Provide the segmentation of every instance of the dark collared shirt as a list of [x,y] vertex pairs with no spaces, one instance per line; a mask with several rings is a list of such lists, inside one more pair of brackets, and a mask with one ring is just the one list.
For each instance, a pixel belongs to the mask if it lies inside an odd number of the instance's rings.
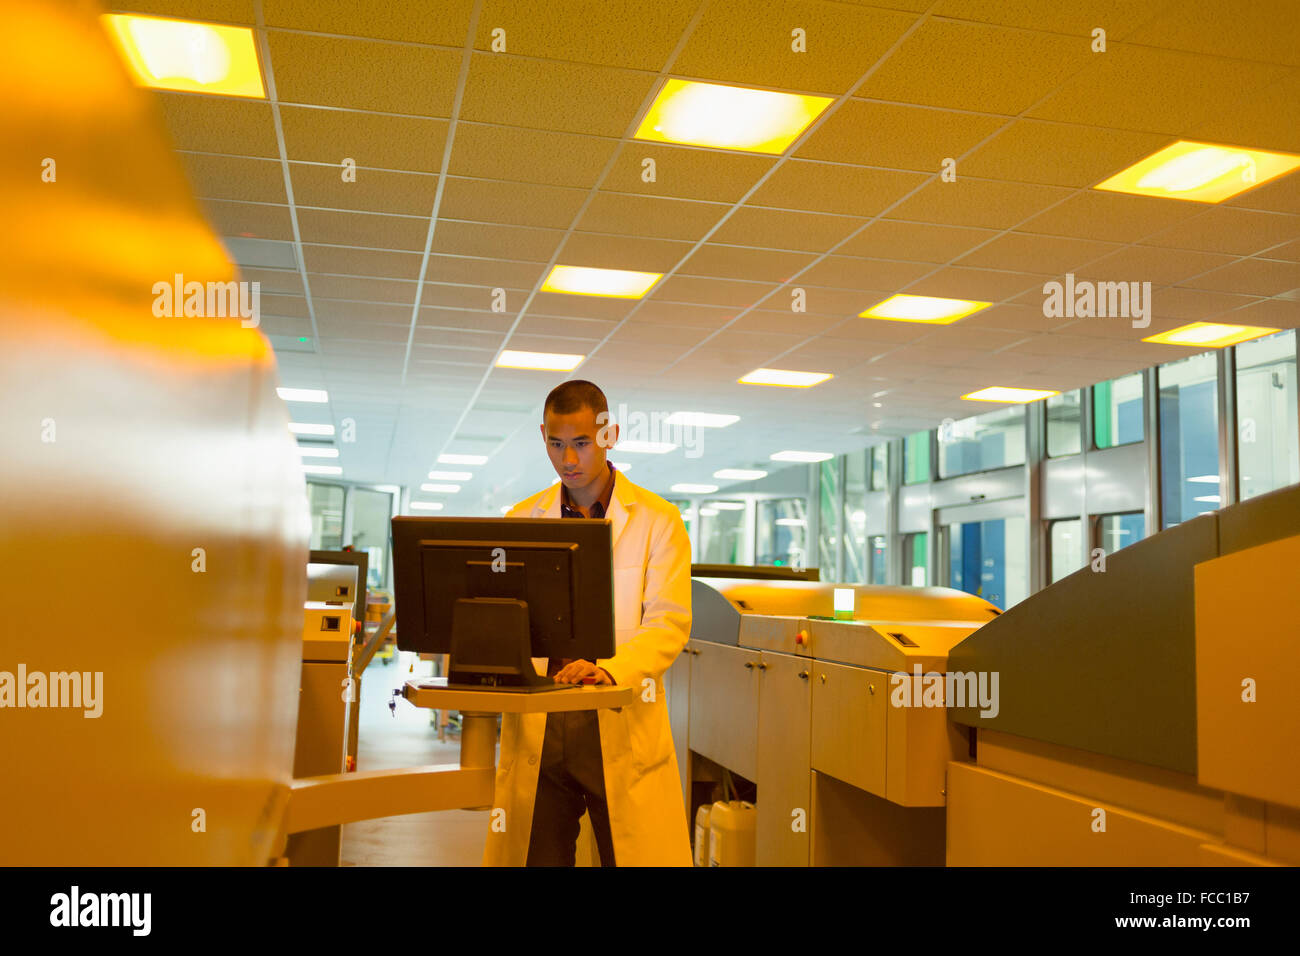
[[[610,479],[600,498],[589,507],[591,519],[600,519],[606,517],[616,479],[617,470],[612,463],[607,462],[610,475]],[[583,518],[584,516],[580,511],[570,505],[567,487],[561,485],[561,518]],[[564,666],[570,663],[570,659],[550,658],[548,662],[548,676],[552,677]]]
[[[616,470],[611,462],[607,462],[610,479],[600,498],[589,507],[590,518],[599,519],[606,517],[616,478]],[[567,487],[561,485],[561,518],[583,518],[584,516],[578,509],[570,505]]]

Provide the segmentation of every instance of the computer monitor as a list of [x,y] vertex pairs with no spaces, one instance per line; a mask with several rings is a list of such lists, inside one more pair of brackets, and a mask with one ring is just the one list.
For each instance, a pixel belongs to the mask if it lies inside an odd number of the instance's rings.
[[[309,554],[309,564],[327,564],[353,566],[357,569],[356,588],[353,621],[358,622],[365,622],[367,589],[368,553],[363,551],[334,551],[312,550]],[[309,574],[309,600],[322,600],[337,601],[339,598],[312,597],[311,586]]]
[[550,657],[595,660],[613,656],[615,646],[612,577],[611,521],[605,519],[395,517],[392,522],[398,648],[404,651],[451,654],[448,686],[472,686],[525,691],[556,689],[554,681],[535,673],[530,657]]

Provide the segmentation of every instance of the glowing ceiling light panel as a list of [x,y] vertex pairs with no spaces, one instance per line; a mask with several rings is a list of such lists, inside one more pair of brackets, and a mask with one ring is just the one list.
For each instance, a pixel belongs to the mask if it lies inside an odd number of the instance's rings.
[[1101,190],[1212,203],[1218,203],[1300,167],[1300,155],[1188,141],[1179,141],[1107,179],[1093,188]]
[[1259,327],[1219,323],[1195,322],[1184,326],[1141,339],[1144,342],[1179,345],[1202,348],[1209,347],[1220,348],[1278,332],[1276,328]]
[[832,373],[809,372],[779,369],[759,368],[749,373],[737,381],[741,384],[760,385],[807,388],[814,386],[826,381],[833,377]]
[[1014,387],[992,386],[961,396],[963,400],[979,401],[1001,403],[1025,403],[1043,399],[1060,393],[1052,390],[1022,388]]
[[636,139],[772,154],[782,154],[833,101],[831,97],[800,95],[670,78],[666,81],[635,134]]
[[505,368],[550,371],[569,371],[577,367],[585,359],[585,355],[504,350],[496,363],[496,367]]
[[253,31],[249,28],[125,14],[104,14],[102,20],[136,83],[147,88],[265,99],[265,94]]
[[661,277],[662,273],[643,272],[627,270],[557,265],[551,270],[540,291],[604,297],[641,299]]
[[938,297],[897,294],[860,313],[858,317],[900,321],[918,322],[933,324],[949,324],[990,306],[989,302]]

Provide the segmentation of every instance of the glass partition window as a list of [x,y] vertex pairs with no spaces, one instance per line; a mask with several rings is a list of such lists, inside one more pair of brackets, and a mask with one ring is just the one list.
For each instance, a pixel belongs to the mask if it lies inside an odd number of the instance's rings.
[[870,537],[869,574],[869,584],[883,585],[888,583],[887,545],[886,537],[882,535]]
[[1161,483],[1161,493],[1164,527],[1171,527],[1198,515],[1215,511],[1220,507],[1217,374],[1217,356],[1213,353],[1207,353],[1161,366],[1158,371]]
[[355,551],[364,551],[368,554],[367,571],[367,586],[373,588],[387,588],[391,520],[393,513],[393,497],[392,493],[362,488],[353,488],[352,543]]
[[888,443],[883,443],[870,448],[870,490],[874,491],[885,490],[888,486],[888,459],[889,447]]
[[345,495],[345,489],[341,486],[307,482],[308,499],[311,523],[310,548],[314,550],[341,550],[343,543],[343,518]]
[[1081,410],[1081,393],[1079,389],[1058,395],[1046,398],[1046,419],[1047,431],[1046,448],[1048,457],[1066,456],[1080,453],[1082,449]]
[[1027,541],[1025,534],[1025,519],[1020,516],[949,525],[949,562],[950,586],[981,597],[1000,609],[1005,609],[1027,597],[1028,583]]
[[788,566],[798,568],[808,568],[808,526],[805,498],[777,498],[758,501],[756,556],[756,563],[760,565]]
[[1094,443],[1096,448],[1101,449],[1142,441],[1144,436],[1143,397],[1144,389],[1142,372],[1129,375],[1093,386],[1094,432]]
[[929,482],[931,478],[930,457],[930,431],[921,431],[906,436],[903,441],[903,484],[916,484]]
[[1051,521],[1049,528],[1050,583],[1054,583],[1083,567],[1085,563],[1085,547],[1086,543],[1083,539],[1082,522],[1079,518]]
[[709,500],[700,502],[699,513],[700,544],[698,562],[708,564],[743,564],[745,504],[739,501],[715,501]]
[[903,556],[904,560],[902,580],[903,584],[913,586],[925,586],[929,583],[928,544],[928,533],[922,532],[905,535],[903,539]]
[[1145,515],[1139,512],[1099,516],[1098,521],[1098,537],[1099,545],[1105,553],[1109,554],[1143,539],[1145,535]]
[[1023,463],[1025,459],[1025,406],[1018,405],[954,422],[947,422],[939,431],[939,477],[944,478]]
[[868,457],[864,450],[846,456],[844,473],[843,540],[839,578],[841,582],[859,584],[866,583],[866,513],[864,508],[867,485]]
[[1240,499],[1244,500],[1300,481],[1300,455],[1298,451],[1296,333],[1289,331],[1243,343],[1236,347],[1238,470],[1240,478]]
[[837,555],[839,547],[839,537],[837,528],[840,505],[840,474],[843,463],[843,455],[820,463],[818,470],[819,480],[818,565],[824,572],[826,579],[838,580]]

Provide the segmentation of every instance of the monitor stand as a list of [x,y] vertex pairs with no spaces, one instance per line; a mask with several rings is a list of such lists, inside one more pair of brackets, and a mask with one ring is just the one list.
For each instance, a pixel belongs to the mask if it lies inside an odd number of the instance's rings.
[[567,689],[576,685],[558,684],[550,677],[537,674],[532,662],[528,607],[526,602],[512,598],[464,598],[456,600],[453,608],[447,688],[490,690],[524,693],[544,692]]

